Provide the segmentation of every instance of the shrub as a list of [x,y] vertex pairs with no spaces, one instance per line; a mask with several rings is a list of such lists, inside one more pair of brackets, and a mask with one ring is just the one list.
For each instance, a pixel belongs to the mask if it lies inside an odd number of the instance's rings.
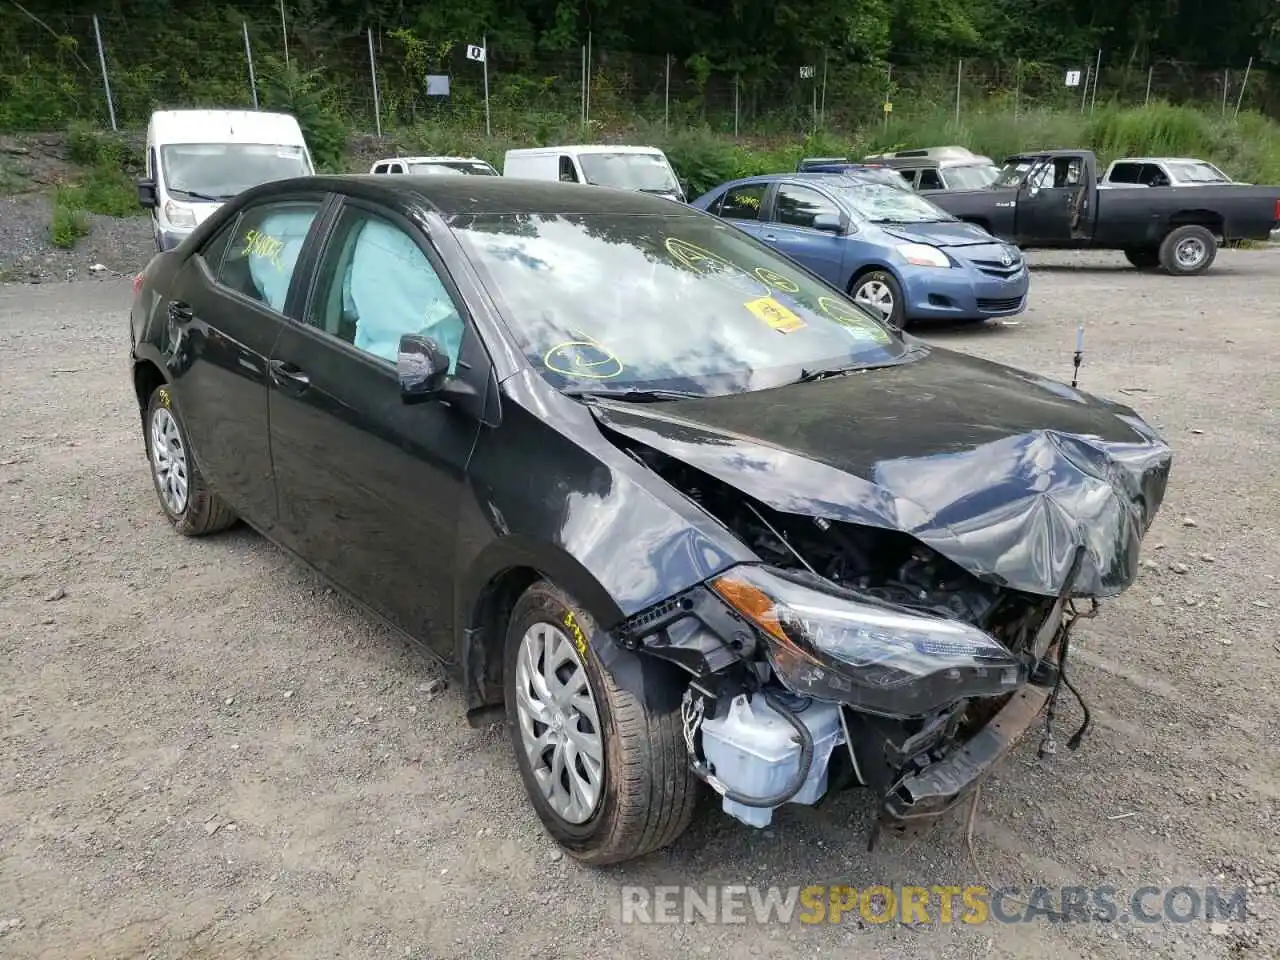
[[60,187],[55,191],[53,208],[50,226],[50,240],[53,245],[62,249],[72,249],[78,241],[89,233],[89,223],[87,214],[83,206],[83,197],[78,188],[72,187]]

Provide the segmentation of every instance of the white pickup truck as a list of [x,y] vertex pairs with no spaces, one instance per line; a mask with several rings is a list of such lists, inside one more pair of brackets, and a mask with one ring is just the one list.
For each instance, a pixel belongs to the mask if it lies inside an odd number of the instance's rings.
[[1098,181],[1099,188],[1125,187],[1183,187],[1238,183],[1211,163],[1197,158],[1163,157],[1122,158],[1112,162]]

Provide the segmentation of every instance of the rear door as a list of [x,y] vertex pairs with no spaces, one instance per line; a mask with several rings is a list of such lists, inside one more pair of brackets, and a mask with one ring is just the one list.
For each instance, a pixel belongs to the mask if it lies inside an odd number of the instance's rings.
[[710,207],[709,211],[755,237],[760,238],[766,225],[763,219],[770,186],[769,181],[762,181],[742,184],[729,188]]
[[400,334],[421,333],[433,337],[452,359],[455,374],[475,382],[483,397],[491,366],[470,325],[463,297],[434,247],[418,226],[382,206],[348,198],[316,262],[315,279],[299,321],[287,324],[271,354],[270,430],[280,512],[279,538],[322,572],[410,633],[439,644],[442,655],[451,656],[452,599],[456,526],[466,467],[480,429],[478,421],[443,402],[406,405],[401,398],[395,363]]
[[177,408],[186,428],[193,455],[210,486],[245,519],[266,530],[274,524],[276,511],[267,420],[268,357],[289,315],[298,310],[296,264],[326,205],[326,193],[292,193],[248,206],[183,264],[174,280],[172,301],[168,305],[168,346]]
[[842,213],[838,205],[829,197],[815,188],[782,182],[777,187],[772,199],[769,219],[762,229],[760,236],[764,241],[838,287],[845,286],[844,261],[846,250],[846,239],[829,231],[816,230],[812,225],[819,213],[840,217]]

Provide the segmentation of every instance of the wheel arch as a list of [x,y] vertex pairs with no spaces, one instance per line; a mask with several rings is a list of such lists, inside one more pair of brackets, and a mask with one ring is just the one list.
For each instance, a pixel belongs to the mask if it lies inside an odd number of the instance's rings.
[[858,280],[869,273],[877,271],[888,272],[902,288],[904,280],[895,269],[886,262],[880,261],[870,261],[861,264],[854,269],[846,286],[846,293],[851,295]]
[[1165,236],[1182,226],[1201,226],[1213,233],[1218,240],[1225,236],[1225,219],[1222,213],[1214,210],[1194,208],[1180,210],[1171,215],[1166,225]]

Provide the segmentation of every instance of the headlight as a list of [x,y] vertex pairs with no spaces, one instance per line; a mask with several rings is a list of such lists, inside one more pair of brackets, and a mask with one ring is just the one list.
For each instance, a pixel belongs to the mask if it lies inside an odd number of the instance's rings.
[[190,208],[168,201],[164,208],[166,218],[170,224],[176,227],[193,227],[197,225],[194,213]]
[[896,246],[896,250],[908,263],[919,266],[951,267],[952,263],[942,251],[935,247],[924,244],[907,243]]
[[770,663],[782,683],[797,694],[838,701],[868,712],[892,716],[919,716],[968,697],[997,696],[1014,691],[1026,678],[1026,667],[1003,645],[971,625],[863,602],[831,585],[833,590],[818,589],[764,566],[742,565],[713,580],[712,587],[725,602],[761,630],[767,639]]

